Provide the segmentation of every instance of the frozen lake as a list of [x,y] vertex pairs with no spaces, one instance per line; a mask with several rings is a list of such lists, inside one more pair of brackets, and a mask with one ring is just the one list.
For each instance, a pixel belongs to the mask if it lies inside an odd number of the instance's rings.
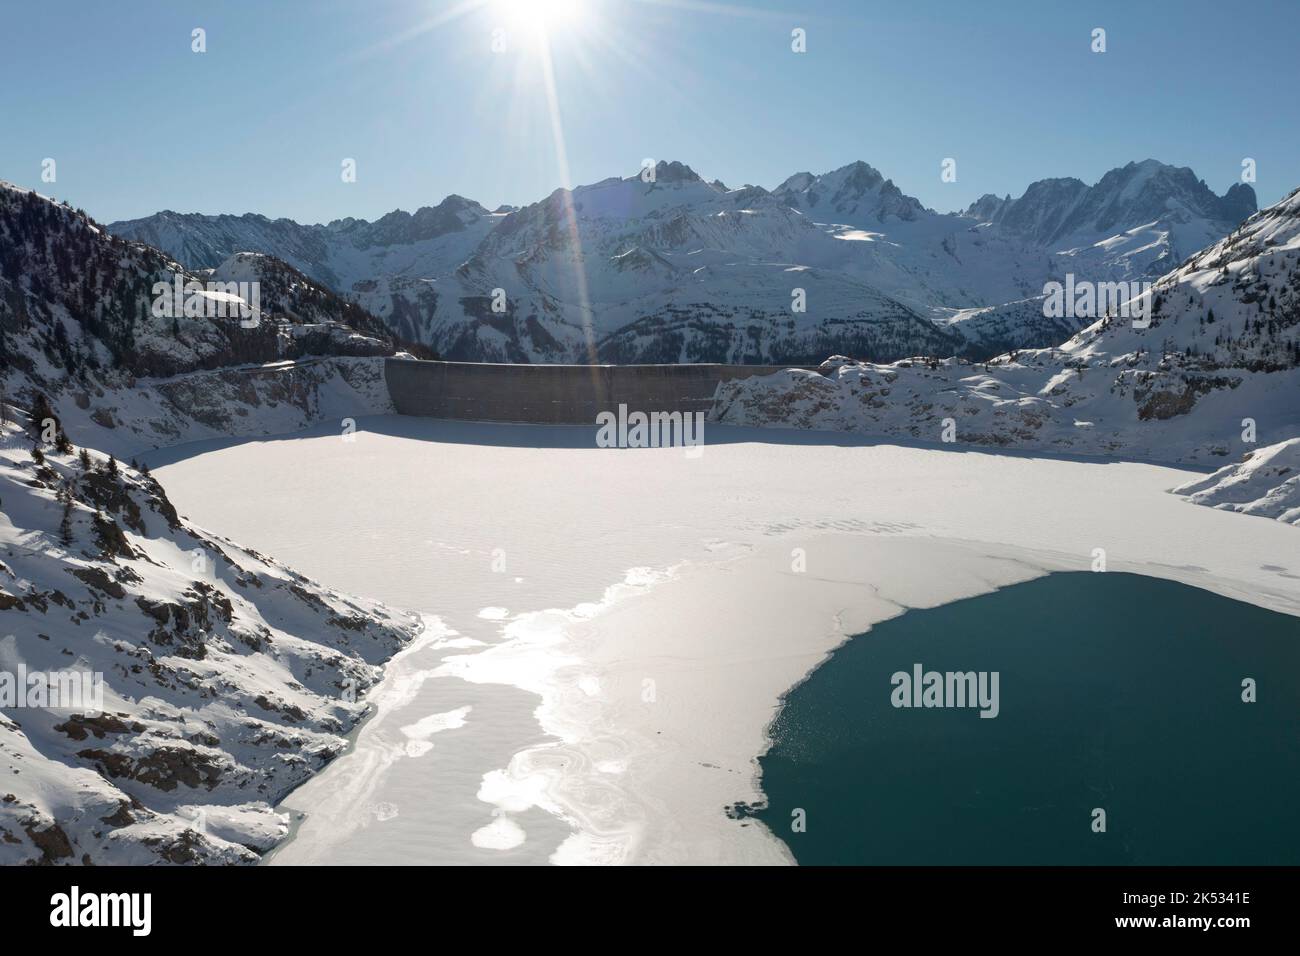
[[1170,578],[1287,613],[1300,613],[1300,552],[1294,527],[1188,504],[1165,492],[1194,473],[1146,464],[1093,462],[967,449],[875,444],[853,436],[709,426],[698,458],[677,449],[601,449],[592,428],[466,424],[387,416],[360,420],[352,442],[325,428],[280,438],[167,449],[147,457],[180,511],[209,529],[273,556],[328,585],[423,613],[429,623],[423,638],[391,664],[355,748],[286,800],[307,817],[275,863],[790,862],[785,846],[755,822],[730,819],[725,806],[758,800],[757,761],[781,697],[843,640],[909,607],[931,607],[1059,570],[1091,570],[1103,552],[1107,569]]
[[[1294,865],[1300,861],[1300,747],[1300,620],[1173,582],[1129,574],[1058,573],[938,608],[910,611],[846,642],[789,694],[772,728],[774,746],[760,760],[767,805],[757,816],[785,840],[800,863],[823,865]],[[926,705],[924,690],[910,681],[918,665],[945,678]],[[1242,701],[1246,679],[1256,682],[1253,701]],[[965,676],[951,681],[956,699],[947,697],[948,672]]]

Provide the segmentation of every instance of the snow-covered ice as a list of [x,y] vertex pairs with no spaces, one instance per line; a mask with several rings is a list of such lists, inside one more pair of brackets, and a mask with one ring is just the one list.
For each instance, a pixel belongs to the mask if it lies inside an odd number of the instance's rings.
[[359,420],[354,442],[324,428],[272,440],[170,450],[151,462],[182,513],[335,587],[422,613],[426,633],[394,659],[370,699],[378,712],[359,730],[354,748],[289,797],[285,805],[307,815],[274,863],[790,862],[784,846],[758,825],[730,819],[723,807],[760,798],[754,775],[779,698],[846,637],[907,608],[933,606],[1057,570],[1088,570],[1103,549],[1107,568],[1173,579],[1288,613],[1300,614],[1300,553],[1292,526],[1193,505],[1166,492],[1199,476],[1189,469],[954,447],[900,446],[848,435],[708,425],[703,455],[692,460],[670,449],[597,449],[594,428],[484,425],[383,416]]

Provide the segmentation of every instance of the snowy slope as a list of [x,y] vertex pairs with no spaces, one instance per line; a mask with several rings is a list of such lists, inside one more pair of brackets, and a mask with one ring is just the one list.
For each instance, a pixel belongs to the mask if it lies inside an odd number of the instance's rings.
[[[343,736],[365,711],[356,696],[379,677],[379,665],[413,635],[419,622],[375,604],[346,598],[238,545],[187,525],[153,478],[105,458],[195,439],[291,431],[313,422],[390,409],[381,363],[396,347],[379,320],[271,256],[237,255],[195,274],[147,246],[112,238],[82,213],[35,194],[0,183],[0,382],[5,420],[0,429],[0,762],[0,863],[246,863],[284,836],[287,822],[270,807],[345,747]],[[238,293],[204,288],[195,301],[260,301],[261,315],[246,327],[239,314],[163,316],[154,310],[154,282],[258,283]],[[54,702],[34,697],[17,706],[3,692],[24,672],[68,674],[101,674],[105,701]],[[60,452],[14,407],[46,403],[41,413],[88,450],[80,460],[65,436]]]
[[346,418],[393,411],[384,375],[383,358],[340,358],[309,359],[207,370],[159,378],[140,378],[113,388],[91,382],[74,383],[50,393],[51,401],[73,441],[127,458],[151,449],[207,439],[284,434],[327,421],[341,429]]
[[44,444],[34,453],[33,432],[5,423],[0,430],[0,676],[28,673],[101,675],[102,700],[57,701],[30,697],[0,714],[0,863],[248,863],[285,835],[288,821],[271,806],[345,748],[344,736],[366,711],[359,695],[379,678],[381,664],[415,635],[419,620],[320,586],[269,559],[187,524],[152,477],[90,451],[84,460]]
[[[0,328],[4,332],[3,353],[9,363],[29,371],[39,352],[70,375],[112,369],[136,375],[169,374],[250,362],[289,359],[308,354],[393,354],[395,347],[391,334],[374,316],[269,256],[228,259],[219,264],[218,274],[190,272],[154,248],[108,235],[87,215],[46,197],[0,182]],[[244,316],[228,306],[242,302],[241,295],[207,289],[211,280],[261,283],[261,314]],[[338,326],[337,348],[312,353],[303,342],[303,326]],[[201,314],[188,311],[199,299],[227,305],[226,314]],[[178,303],[166,291],[192,283],[205,287],[195,296],[185,294]]]
[[[110,237],[84,214],[36,194],[0,182],[0,393],[23,405],[38,391],[48,396],[76,442],[120,455],[191,439],[295,429],[331,416],[387,411],[390,407],[382,375],[382,356],[395,354],[399,347],[382,321],[271,256],[242,254],[229,257],[210,270],[193,274],[150,247]],[[253,327],[246,327],[238,312],[223,316],[155,315],[154,283],[258,282],[261,315]],[[232,293],[204,292],[205,297],[232,299]]]
[[1150,328],[1136,328],[1126,319],[1103,318],[1055,349],[1022,350],[980,365],[953,360],[910,360],[886,365],[830,360],[823,375],[795,370],[721,385],[714,409],[715,420],[739,424],[792,425],[944,441],[946,424],[956,442],[1204,463],[1254,450],[1250,437],[1265,446],[1300,434],[1300,194],[1298,190],[1276,205],[1253,216],[1225,238],[1203,250],[1153,284]]
[[1249,454],[1244,461],[1223,468],[1204,478],[1178,486],[1172,493],[1185,496],[1194,503],[1278,520],[1300,526],[1300,437],[1262,448]]

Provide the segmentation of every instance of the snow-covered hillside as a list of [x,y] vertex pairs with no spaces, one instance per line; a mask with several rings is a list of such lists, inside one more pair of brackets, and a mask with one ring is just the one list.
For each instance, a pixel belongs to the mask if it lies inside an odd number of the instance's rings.
[[[303,326],[337,325],[348,354],[393,354],[392,336],[383,325],[360,308],[267,257],[222,262],[220,279],[263,282],[261,315],[244,314],[235,307],[255,305],[232,294],[206,289],[207,276],[190,273],[155,249],[109,235],[83,213],[32,192],[0,183],[0,324],[4,332],[3,357],[30,375],[43,357],[70,377],[111,369],[135,375],[165,375],[237,364],[282,360],[310,354],[303,345]],[[218,304],[227,314],[201,314],[189,311],[195,305],[216,313]],[[158,290],[179,287],[184,294],[179,300]],[[188,282],[205,285],[197,294],[184,289]]]
[[1243,461],[1223,468],[1204,478],[1189,482],[1174,489],[1172,493],[1185,496],[1194,503],[1300,525],[1300,436],[1249,453]]
[[287,219],[271,220],[257,214],[208,216],[165,211],[143,219],[114,223],[109,228],[113,233],[164,250],[191,269],[215,269],[239,253],[258,252],[272,255],[319,283],[358,302],[368,312],[384,319],[401,339],[420,342],[424,320],[437,312],[436,280],[452,272],[510,210],[504,207],[492,213],[473,201],[453,194],[434,207],[422,207],[413,214],[397,210],[373,222],[348,218],[321,225],[302,225]]
[[[1044,283],[1071,273],[1094,282],[1157,276],[1193,251],[1221,237],[1255,209],[1253,190],[1241,183],[1219,198],[1190,171],[1148,160],[1111,171],[1093,188],[1077,180],[1042,180],[1017,199],[986,196],[961,215],[929,211],[866,163],[857,162],[825,174],[797,173],[774,189],[707,182],[679,161],[657,163],[652,180],[640,173],[556,192],[539,203],[495,214],[457,195],[413,215],[394,212],[372,224],[352,219],[314,227],[256,216],[209,216],[166,213],[110,226],[113,233],[155,244],[192,267],[209,266],[242,250],[274,254],[380,316],[402,337],[429,343],[446,357],[460,360],[660,362],[695,361],[816,363],[832,351],[881,362],[913,354],[990,356],[1006,349],[1057,345],[1089,320],[1047,320],[1022,303],[1042,294]],[[502,310],[492,308],[497,289],[505,292]],[[794,307],[797,288],[807,311]]]
[[[379,678],[381,664],[418,632],[418,619],[320,586],[271,560],[186,523],[151,476],[93,451],[77,454],[63,436],[54,445],[35,441],[36,429],[5,422],[0,428],[0,689],[23,697],[6,701],[0,726],[0,863],[249,863],[286,833],[288,821],[271,806],[343,750],[344,736],[366,711],[359,695]],[[52,682],[83,676],[103,694],[53,699]]]
[[381,414],[393,410],[384,375],[383,358],[337,358],[310,359],[200,371],[161,378],[142,378],[110,388],[93,382],[75,383],[51,393],[52,402],[72,440],[128,459],[146,450],[209,439],[285,434],[327,421],[342,429],[344,420],[365,414]]
[[[382,357],[399,348],[383,322],[271,256],[238,254],[219,262],[216,268],[193,274],[148,246],[111,237],[83,213],[34,193],[0,183],[0,393],[23,405],[38,391],[48,396],[75,441],[118,455],[193,439],[299,428],[328,416],[385,411],[390,407],[382,376]],[[194,294],[200,304],[219,301],[230,307],[224,315],[157,314],[155,284],[199,283],[204,289]],[[248,303],[237,293],[216,291],[212,282],[246,290]],[[261,314],[246,316],[239,306],[252,306],[255,298]]]
[[[194,274],[148,246],[111,237],[85,215],[37,194],[0,184],[0,511],[0,768],[0,863],[250,863],[286,833],[286,821],[270,807],[345,747],[343,736],[365,711],[357,695],[377,679],[380,665],[415,633],[414,618],[332,592],[262,556],[187,524],[152,477],[108,458],[195,439],[292,431],[325,419],[389,410],[382,357],[396,352],[392,336],[378,319],[271,256],[240,254]],[[9,699],[31,674],[100,675],[104,700],[58,705],[46,698]],[[182,290],[169,304],[198,304],[196,312],[159,310],[156,284]],[[39,405],[34,425],[16,407]],[[57,441],[40,427],[57,421]]]
[[1225,238],[1198,253],[1152,285],[1150,328],[1114,316],[1101,319],[1057,348],[1012,352],[980,365],[956,360],[912,359],[886,365],[830,360],[823,375],[792,370],[771,376],[723,383],[715,403],[714,418],[731,423],[835,429],[922,439],[1189,462],[1213,462],[1296,436],[1300,429],[1300,189],[1276,205],[1254,215]]

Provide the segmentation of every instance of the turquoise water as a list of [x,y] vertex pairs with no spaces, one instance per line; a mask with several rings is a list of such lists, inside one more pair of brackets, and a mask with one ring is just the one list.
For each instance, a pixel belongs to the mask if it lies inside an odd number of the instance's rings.
[[[910,611],[848,641],[788,695],[771,729],[773,746],[760,761],[767,806],[734,811],[758,818],[786,843],[801,864],[1300,864],[1300,620],[1168,581],[1128,574],[1060,573],[934,609]],[[936,672],[998,672],[998,715],[981,719],[978,707],[893,707],[895,672],[911,674],[916,663]],[[1257,682],[1256,703],[1242,702],[1244,678]],[[1096,807],[1105,811],[1105,832],[1094,832]]]

